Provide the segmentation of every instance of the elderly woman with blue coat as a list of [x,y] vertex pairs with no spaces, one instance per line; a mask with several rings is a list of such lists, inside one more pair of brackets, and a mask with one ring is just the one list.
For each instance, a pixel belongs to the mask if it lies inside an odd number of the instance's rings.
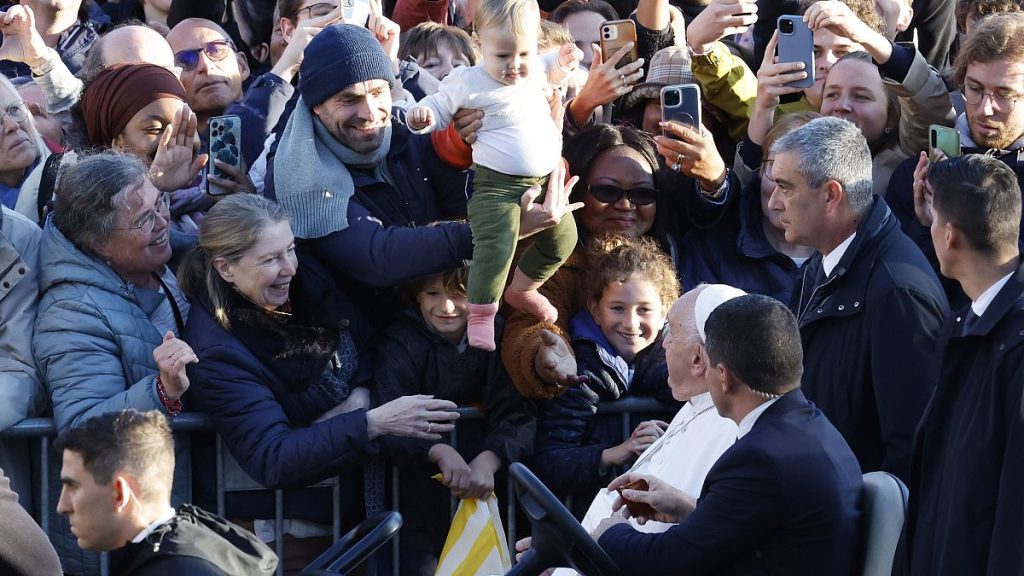
[[[181,397],[189,386],[184,366],[197,360],[190,347],[179,338],[189,307],[166,264],[172,253],[168,241],[169,199],[149,182],[146,165],[133,155],[110,151],[86,157],[64,171],[58,185],[54,214],[46,221],[41,242],[39,265],[39,288],[41,293],[33,341],[35,361],[52,400],[54,419],[59,434],[91,417],[120,409],[157,410],[173,416],[181,410]],[[189,461],[186,443],[179,441],[174,493],[177,503],[189,499]],[[97,555],[82,553],[75,544],[57,537],[53,539],[69,572],[85,571],[77,562],[94,563]],[[67,520],[56,517],[56,527],[67,529]]]

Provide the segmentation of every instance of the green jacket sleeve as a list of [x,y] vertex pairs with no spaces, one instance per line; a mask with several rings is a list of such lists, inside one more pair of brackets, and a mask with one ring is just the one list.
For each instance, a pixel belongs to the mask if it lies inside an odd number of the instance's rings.
[[740,58],[736,56],[721,42],[715,42],[711,50],[703,55],[693,55],[691,64],[693,75],[701,87],[706,102],[723,113],[725,124],[729,130],[730,137],[737,142],[742,141],[747,129],[747,125],[757,94],[757,81],[755,75]]

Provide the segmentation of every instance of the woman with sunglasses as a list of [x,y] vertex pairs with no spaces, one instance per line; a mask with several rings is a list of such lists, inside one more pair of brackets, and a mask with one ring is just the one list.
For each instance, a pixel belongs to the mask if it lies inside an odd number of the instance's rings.
[[677,240],[691,227],[711,227],[721,218],[727,206],[728,188],[716,186],[710,193],[697,180],[683,179],[671,166],[664,166],[649,135],[632,127],[601,124],[587,128],[565,142],[563,152],[571,173],[582,178],[573,191],[569,202],[582,202],[584,207],[575,213],[581,243],[546,285],[545,294],[559,312],[559,324],[536,322],[532,316],[513,313],[508,317],[503,338],[502,354],[507,370],[520,393],[529,398],[553,398],[577,382],[576,365],[568,340],[566,322],[577,312],[579,303],[576,291],[583,265],[584,245],[594,236],[619,235],[632,237],[649,236],[657,240],[665,251],[677,260]]
[[[59,182],[54,213],[43,229],[39,260],[39,303],[33,339],[35,363],[50,395],[57,432],[61,433],[95,415],[127,408],[157,410],[172,416],[182,410],[182,397],[189,386],[185,366],[198,360],[189,345],[180,338],[190,308],[166,263],[170,260],[168,193],[157,190],[148,179],[148,167],[135,155],[108,151],[85,157],[63,171]],[[69,531],[51,536],[69,572],[86,573],[83,564],[98,562],[98,555],[81,551]],[[175,504],[189,497],[189,461],[186,444],[180,438],[174,485]],[[51,526],[68,526],[55,519]],[[59,482],[50,485],[59,491]]]
[[[578,376],[578,366],[570,342],[570,322],[584,307],[588,292],[586,254],[597,238],[615,236],[652,238],[667,254],[675,256],[674,235],[666,230],[673,219],[689,226],[697,216],[717,217],[723,208],[702,194],[692,182],[685,188],[660,188],[665,176],[650,136],[637,129],[610,125],[598,125],[586,129],[565,143],[563,151],[571,173],[581,177],[570,200],[584,203],[576,214],[580,243],[570,257],[542,289],[559,311],[559,324],[538,322],[534,317],[514,311],[507,319],[502,346],[503,360],[516,388],[526,397],[540,398],[538,430],[547,429],[550,433],[538,433],[536,462],[541,479],[559,495],[576,494],[578,503],[588,504],[602,481],[606,484],[615,465],[625,462],[621,449],[610,450],[623,440],[616,434],[622,427],[617,416],[593,416],[599,401],[627,395],[645,387],[612,390],[606,382],[588,382]],[[667,405],[664,414],[635,414],[629,429],[642,435],[661,433],[656,420],[668,420],[673,406]],[[690,205],[683,218],[675,215],[677,206]],[[572,453],[573,465],[568,467],[563,460],[567,450]],[[663,399],[671,401],[667,385]],[[657,392],[646,388],[645,396]],[[669,196],[682,197],[670,202]]]
[[582,202],[584,207],[575,213],[581,243],[542,290],[559,312],[559,324],[538,322],[533,316],[514,312],[507,319],[502,348],[503,359],[516,387],[524,396],[532,398],[552,398],[577,382],[576,365],[568,340],[568,322],[579,309],[577,289],[583,269],[585,245],[594,236],[617,235],[633,237],[647,236],[655,238],[665,251],[674,257],[677,230],[698,223],[702,226],[713,224],[722,214],[726,204],[702,194],[694,184],[684,188],[664,188],[665,175],[650,137],[634,128],[603,124],[587,128],[566,142],[563,151],[571,173],[582,178],[572,192],[571,202]]

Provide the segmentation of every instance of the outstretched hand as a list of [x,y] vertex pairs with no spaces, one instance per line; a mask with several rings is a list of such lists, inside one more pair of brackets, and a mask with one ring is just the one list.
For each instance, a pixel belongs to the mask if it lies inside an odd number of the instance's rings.
[[398,398],[371,410],[366,413],[367,428],[369,439],[388,434],[436,441],[441,439],[441,434],[454,430],[454,421],[459,418],[459,413],[455,411],[457,407],[453,402],[428,395],[412,395]]
[[551,386],[567,387],[587,382],[589,378],[584,375],[577,375],[577,365],[574,355],[565,340],[550,330],[544,329],[539,334],[541,342],[534,360],[534,368],[540,379]]
[[579,179],[576,175],[566,181],[567,168],[564,161],[560,161],[548,178],[547,191],[544,201],[538,204],[534,201],[539,197],[541,190],[539,186],[533,186],[526,190],[521,199],[520,204],[521,208],[519,238],[525,238],[542,230],[555,226],[560,223],[562,218],[571,216],[572,212],[584,206],[582,202],[569,203],[569,199],[573,188]]

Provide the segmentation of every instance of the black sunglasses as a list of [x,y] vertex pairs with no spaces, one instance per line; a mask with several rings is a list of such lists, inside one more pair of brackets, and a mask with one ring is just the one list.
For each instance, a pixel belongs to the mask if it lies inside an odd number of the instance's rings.
[[637,206],[644,206],[652,204],[656,201],[657,193],[655,189],[647,187],[640,187],[625,189],[612,185],[588,185],[590,194],[597,200],[603,203],[612,204],[619,202],[624,197],[628,198],[629,202]]
[[189,71],[195,68],[199,64],[200,53],[204,53],[211,61],[218,62],[223,60],[234,51],[234,45],[229,40],[214,40],[200,48],[180,51],[174,54],[175,63],[185,71]]

